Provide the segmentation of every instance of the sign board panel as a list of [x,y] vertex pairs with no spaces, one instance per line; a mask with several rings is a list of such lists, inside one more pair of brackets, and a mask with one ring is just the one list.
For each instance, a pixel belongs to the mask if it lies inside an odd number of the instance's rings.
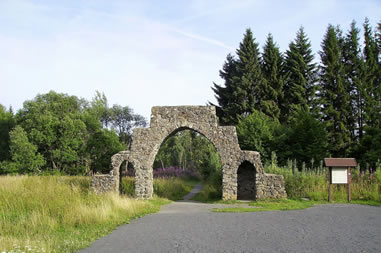
[[331,183],[334,184],[347,184],[348,182],[347,168],[339,167],[332,167]]

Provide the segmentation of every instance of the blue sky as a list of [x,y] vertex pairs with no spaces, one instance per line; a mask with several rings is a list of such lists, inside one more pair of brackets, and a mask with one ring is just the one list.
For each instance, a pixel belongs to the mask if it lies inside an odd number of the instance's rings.
[[39,93],[45,93],[51,90],[90,99],[94,96],[96,90],[104,92],[111,104],[129,105],[138,113],[148,118],[153,105],[204,105],[208,101],[214,102],[214,94],[210,88],[213,82],[222,83],[218,73],[228,53],[234,53],[247,27],[251,28],[257,41],[262,48],[268,33],[272,33],[281,50],[285,51],[295,36],[297,30],[302,24],[310,39],[315,53],[320,50],[320,44],[328,24],[340,25],[345,32],[353,19],[361,26],[366,16],[374,27],[381,19],[381,0],[322,0],[318,1],[298,0],[288,1],[272,0],[246,1],[204,0],[173,1],[71,0],[62,1],[34,0],[0,0],[0,104],[20,110],[24,101],[32,99]]

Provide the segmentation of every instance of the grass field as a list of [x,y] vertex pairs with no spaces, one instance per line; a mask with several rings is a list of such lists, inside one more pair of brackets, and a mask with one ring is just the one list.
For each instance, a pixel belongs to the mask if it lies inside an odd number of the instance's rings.
[[96,239],[109,233],[119,225],[127,223],[133,219],[159,210],[161,205],[169,203],[169,200],[156,197],[152,200],[146,201],[137,200],[115,194],[97,195],[89,191],[90,177],[36,176],[1,176],[0,181],[0,252],[74,252],[89,245]]

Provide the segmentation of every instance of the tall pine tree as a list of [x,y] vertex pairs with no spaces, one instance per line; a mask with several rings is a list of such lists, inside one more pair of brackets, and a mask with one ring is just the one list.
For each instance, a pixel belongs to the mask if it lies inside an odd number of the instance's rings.
[[363,59],[361,53],[361,47],[359,43],[359,36],[360,30],[356,26],[355,20],[351,24],[350,29],[346,35],[344,43],[344,48],[343,52],[345,68],[345,74],[346,88],[347,92],[350,96],[349,110],[353,112],[348,114],[347,123],[348,128],[351,133],[351,139],[356,142],[357,142],[362,138],[364,126],[364,88],[363,79],[364,73],[364,69]]
[[380,162],[381,151],[380,147],[381,139],[381,75],[380,42],[380,37],[381,25],[377,28],[379,29],[378,34],[376,32],[377,39],[374,35],[368,19],[366,19],[364,25],[364,52],[363,52],[365,60],[364,67],[364,91],[365,97],[364,102],[365,121],[364,134],[360,141],[360,145],[358,147],[358,153],[357,155],[362,166],[371,170],[375,170]]
[[379,58],[378,46],[368,19],[366,19],[364,25],[364,46],[365,68],[365,100],[365,115],[366,125],[369,127],[376,127],[380,128],[381,126],[381,85],[380,83],[381,79],[380,75],[381,75]]
[[220,73],[229,73],[226,77],[222,76],[225,81],[225,87],[215,85],[214,90],[216,93],[218,102],[223,112],[223,123],[228,124],[238,124],[238,115],[247,115],[253,112],[260,103],[260,89],[263,85],[263,79],[260,64],[258,45],[255,41],[251,30],[247,29],[242,42],[237,50],[237,61],[228,56],[227,61],[224,66],[227,69]]
[[284,87],[284,102],[282,106],[281,119],[283,121],[287,121],[298,108],[308,110],[315,110],[315,96],[317,76],[317,65],[313,62],[314,58],[311,47],[311,44],[302,26],[298,31],[295,41],[294,41],[289,44],[289,48],[286,53],[286,66],[288,77]]
[[264,78],[263,86],[261,89],[261,101],[259,105],[259,110],[266,114],[274,119],[279,119],[280,113],[280,105],[283,98],[283,92],[282,90],[285,83],[285,79],[284,62],[283,56],[280,52],[279,47],[275,43],[271,34],[268,34],[267,40],[263,49],[262,60],[262,71]]
[[218,106],[212,103],[208,103],[212,105],[217,106],[217,111],[222,124],[228,124],[229,122],[227,116],[224,111],[231,102],[231,96],[233,88],[233,77],[237,75],[237,65],[233,55],[229,53],[226,58],[226,60],[222,68],[219,72],[220,77],[224,80],[224,85],[220,85],[213,83],[212,89],[215,93],[215,97],[218,103]]
[[345,74],[342,51],[342,40],[340,37],[340,31],[331,25],[329,25],[322,43],[322,51],[320,52],[321,60],[320,85],[320,98],[323,122],[325,123],[327,132],[330,152],[335,157],[346,156],[350,145],[350,133],[347,124],[348,113],[347,108],[350,98],[345,85]]

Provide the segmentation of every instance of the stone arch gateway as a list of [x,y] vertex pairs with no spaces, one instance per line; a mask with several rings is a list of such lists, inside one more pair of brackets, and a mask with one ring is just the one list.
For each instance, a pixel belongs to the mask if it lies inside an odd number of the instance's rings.
[[245,161],[249,162],[256,168],[255,185],[255,195],[256,199],[274,198],[284,198],[287,196],[284,186],[283,176],[264,173],[259,153],[255,151],[251,151],[241,150],[239,146],[235,126],[219,126],[215,106],[160,106],[152,108],[150,123],[150,128],[138,128],[134,129],[131,144],[129,150],[120,152],[111,157],[112,169],[109,174],[103,175],[94,175],[91,184],[92,189],[97,192],[115,191],[119,191],[119,167],[124,160],[132,163],[135,169],[135,193],[137,198],[144,199],[152,198],[153,192],[153,162],[162,142],[171,135],[179,131],[186,129],[191,129],[205,136],[215,147],[220,156],[222,167],[222,198],[225,200],[237,199],[237,171],[240,165]]

